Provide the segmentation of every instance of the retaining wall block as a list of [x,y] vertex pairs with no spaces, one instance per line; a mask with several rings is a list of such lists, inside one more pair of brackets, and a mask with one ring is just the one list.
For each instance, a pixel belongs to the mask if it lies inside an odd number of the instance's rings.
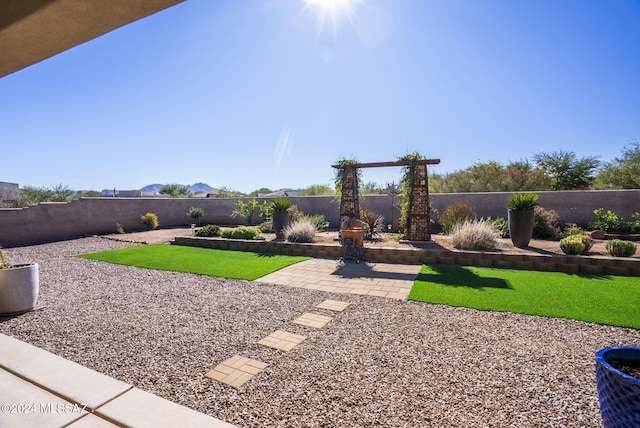
[[530,261],[514,261],[513,263],[513,267],[514,269],[525,270],[533,270],[534,268],[534,262]]
[[509,269],[513,268],[513,266],[514,262],[511,260],[494,260],[494,265],[496,268],[505,269]]
[[600,274],[604,273],[604,266],[600,265],[598,265],[584,264],[579,266],[581,272],[583,272],[591,274]]
[[625,267],[608,265],[609,266],[604,266],[604,273],[611,275],[626,276],[630,276],[630,269],[629,267]]
[[557,271],[557,263],[548,261],[540,261],[536,262],[532,262],[535,270],[544,271],[548,271],[550,272]]
[[494,261],[499,260],[503,260],[503,254],[499,253],[483,253],[482,256],[483,259],[488,260]]
[[481,258],[480,259],[476,259],[474,262],[475,264],[473,265],[480,267],[486,267],[490,268],[495,266],[494,265],[495,261],[493,260]]

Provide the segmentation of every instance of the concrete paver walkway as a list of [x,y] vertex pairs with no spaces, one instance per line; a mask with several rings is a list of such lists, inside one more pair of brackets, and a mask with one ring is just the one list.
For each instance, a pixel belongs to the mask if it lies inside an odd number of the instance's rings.
[[22,428],[103,427],[195,427],[226,428],[232,425],[149,393],[9,336],[0,333],[0,427]]
[[312,259],[289,266],[260,278],[256,281],[323,291],[342,293],[367,295],[401,299],[405,300],[421,267],[420,265],[409,265],[385,263],[356,263],[352,261],[340,262],[329,259]]

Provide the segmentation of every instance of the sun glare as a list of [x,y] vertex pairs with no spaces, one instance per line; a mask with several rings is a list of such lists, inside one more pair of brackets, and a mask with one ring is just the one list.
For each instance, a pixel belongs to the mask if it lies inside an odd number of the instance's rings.
[[364,0],[303,0],[305,4],[305,9],[310,8],[316,8],[318,14],[316,24],[318,33],[322,33],[329,24],[335,37],[341,20],[346,18],[352,25],[355,25],[355,17],[354,6],[356,3],[360,3]]

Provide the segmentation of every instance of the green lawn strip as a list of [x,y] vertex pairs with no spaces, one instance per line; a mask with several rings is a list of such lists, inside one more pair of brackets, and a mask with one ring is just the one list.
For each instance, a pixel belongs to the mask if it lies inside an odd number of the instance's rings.
[[78,257],[117,264],[162,270],[182,272],[236,279],[254,280],[268,274],[295,263],[310,259],[310,257],[278,255],[212,249],[164,244],[136,246],[96,253],[82,255]]
[[459,266],[433,264],[435,265],[423,265],[408,296],[409,300],[501,312],[508,312],[551,317],[572,319],[595,323],[640,329],[640,278],[620,276],[577,274]]

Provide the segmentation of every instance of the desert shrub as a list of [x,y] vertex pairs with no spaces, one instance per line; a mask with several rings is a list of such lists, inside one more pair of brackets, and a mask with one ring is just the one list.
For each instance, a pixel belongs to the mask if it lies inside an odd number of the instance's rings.
[[360,210],[360,219],[365,223],[367,227],[365,231],[365,239],[371,240],[377,238],[384,230],[384,222],[385,218],[381,215],[379,215],[373,211],[365,208]]
[[290,223],[291,222],[295,222],[300,220],[304,217],[304,213],[298,209],[296,205],[292,205],[286,210],[289,214]]
[[207,225],[203,227],[196,231],[195,235],[201,237],[215,237],[220,236],[220,227],[217,225]]
[[309,243],[313,242],[314,237],[317,232],[317,230],[314,224],[308,220],[303,219],[297,221],[290,224],[284,228],[284,236],[286,241],[291,242]]
[[497,240],[500,236],[500,232],[490,223],[484,220],[477,220],[466,220],[461,223],[456,223],[453,227],[451,233],[451,240],[453,247],[461,249],[475,249],[479,250],[490,249],[494,249],[497,244]]
[[571,255],[584,254],[591,248],[592,244],[591,238],[585,234],[579,233],[570,235],[564,238],[560,242],[560,249],[566,254]]
[[316,214],[314,215],[307,215],[303,216],[300,220],[297,221],[303,220],[307,220],[313,224],[314,224],[318,232],[323,232],[327,230],[326,219],[324,215],[322,214]]
[[564,230],[561,235],[563,237],[580,234],[586,234],[586,232],[581,228],[574,223],[567,223],[565,226]]
[[604,231],[609,232],[623,230],[625,223],[623,219],[608,209],[605,213],[603,208],[598,209],[594,210],[595,221],[591,222],[589,225],[590,228]]
[[141,220],[149,230],[153,230],[158,228],[159,227],[159,223],[157,215],[153,213],[148,212],[140,217]]
[[197,225],[199,225],[201,219],[204,215],[204,211],[202,208],[198,207],[190,207],[190,208],[187,214],[190,217],[195,220]]
[[254,227],[241,226],[236,228],[225,229],[220,232],[220,236],[224,238],[233,239],[245,239],[250,240],[255,238],[260,235],[261,231],[258,228]]
[[640,229],[640,213],[636,211],[631,216],[632,220],[627,223],[627,225],[631,233],[637,233]]
[[553,210],[546,210],[540,206],[535,206],[534,211],[534,223],[533,238],[540,239],[554,239],[561,235],[560,229],[557,223],[558,221],[558,214]]
[[509,236],[509,227],[508,222],[505,218],[501,217],[497,217],[496,219],[487,219],[486,222],[492,225],[499,233],[501,238],[508,238]]
[[256,198],[250,198],[246,203],[242,200],[238,200],[234,209],[231,214],[232,217],[239,217],[243,218],[248,225],[252,224],[253,216],[255,209],[258,204]]
[[459,223],[463,223],[466,221],[472,221],[476,219],[476,214],[474,210],[466,201],[460,200],[454,200],[447,207],[440,216],[439,221],[440,224],[444,233],[448,234],[452,231],[454,226]]
[[257,228],[263,233],[272,233],[274,232],[273,227],[273,223],[271,220],[267,220],[258,225]]
[[607,242],[605,247],[608,253],[613,256],[618,257],[630,257],[635,254],[636,250],[636,244],[632,242],[618,239],[614,239]]
[[262,205],[259,206],[259,215],[261,219],[265,222],[271,219],[272,218],[273,210],[271,202],[263,201]]

